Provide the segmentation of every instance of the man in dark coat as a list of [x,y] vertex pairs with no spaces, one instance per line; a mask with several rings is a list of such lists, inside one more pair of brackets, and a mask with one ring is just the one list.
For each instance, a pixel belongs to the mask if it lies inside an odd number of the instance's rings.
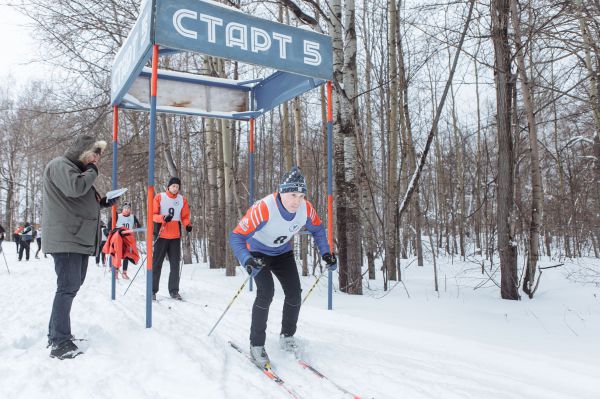
[[26,255],[26,261],[29,261],[30,253],[30,244],[33,239],[33,235],[34,231],[30,223],[24,223],[23,229],[20,234],[20,248],[18,254],[18,261],[21,261],[23,257],[23,251]]
[[73,342],[71,331],[70,312],[73,300],[85,278],[89,256],[95,256],[99,250],[100,236],[100,208],[112,206],[112,202],[100,196],[93,185],[99,175],[97,164],[106,145],[106,141],[98,141],[90,136],[79,136],[64,155],[51,160],[45,168],[43,176],[43,205],[42,224],[44,228],[42,243],[45,252],[53,255],[57,280],[57,288],[50,317],[48,339],[51,349],[50,356],[61,359],[73,358],[81,353]]

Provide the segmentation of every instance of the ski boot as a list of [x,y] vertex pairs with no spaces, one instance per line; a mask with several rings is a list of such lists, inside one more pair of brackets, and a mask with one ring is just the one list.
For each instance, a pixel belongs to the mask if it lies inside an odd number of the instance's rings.
[[265,350],[264,346],[250,346],[250,355],[253,363],[262,369],[269,370],[271,367],[270,360]]
[[283,334],[281,334],[279,340],[280,346],[282,350],[292,353],[297,354],[299,350],[299,348],[298,344],[295,339],[294,336],[287,336]]

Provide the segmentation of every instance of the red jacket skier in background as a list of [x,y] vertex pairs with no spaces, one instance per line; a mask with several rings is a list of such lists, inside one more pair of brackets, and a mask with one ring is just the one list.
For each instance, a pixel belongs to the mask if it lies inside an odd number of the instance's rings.
[[165,256],[168,252],[169,257],[170,269],[169,281],[168,285],[170,296],[175,299],[182,300],[181,295],[179,293],[180,272],[179,267],[181,256],[180,244],[181,238],[181,225],[185,226],[187,232],[192,232],[192,225],[190,221],[190,212],[187,200],[179,192],[181,183],[180,179],[176,177],[172,177],[169,181],[165,192],[157,194],[154,198],[153,205],[153,220],[155,224],[154,231],[158,234],[158,238],[154,247],[153,268],[153,300],[156,300],[156,294],[159,290],[160,278],[162,266]]

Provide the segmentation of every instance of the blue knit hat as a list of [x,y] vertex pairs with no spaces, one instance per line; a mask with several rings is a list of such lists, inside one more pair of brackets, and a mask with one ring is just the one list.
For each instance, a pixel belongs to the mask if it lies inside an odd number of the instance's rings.
[[283,176],[281,184],[279,186],[279,193],[295,192],[307,194],[307,188],[305,178],[302,173],[300,169],[295,165],[292,169]]

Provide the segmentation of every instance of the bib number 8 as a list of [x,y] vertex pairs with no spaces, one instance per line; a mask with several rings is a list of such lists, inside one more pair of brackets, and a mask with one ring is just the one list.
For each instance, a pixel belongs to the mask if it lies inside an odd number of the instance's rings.
[[283,244],[287,238],[287,236],[279,236],[272,242],[275,244]]

